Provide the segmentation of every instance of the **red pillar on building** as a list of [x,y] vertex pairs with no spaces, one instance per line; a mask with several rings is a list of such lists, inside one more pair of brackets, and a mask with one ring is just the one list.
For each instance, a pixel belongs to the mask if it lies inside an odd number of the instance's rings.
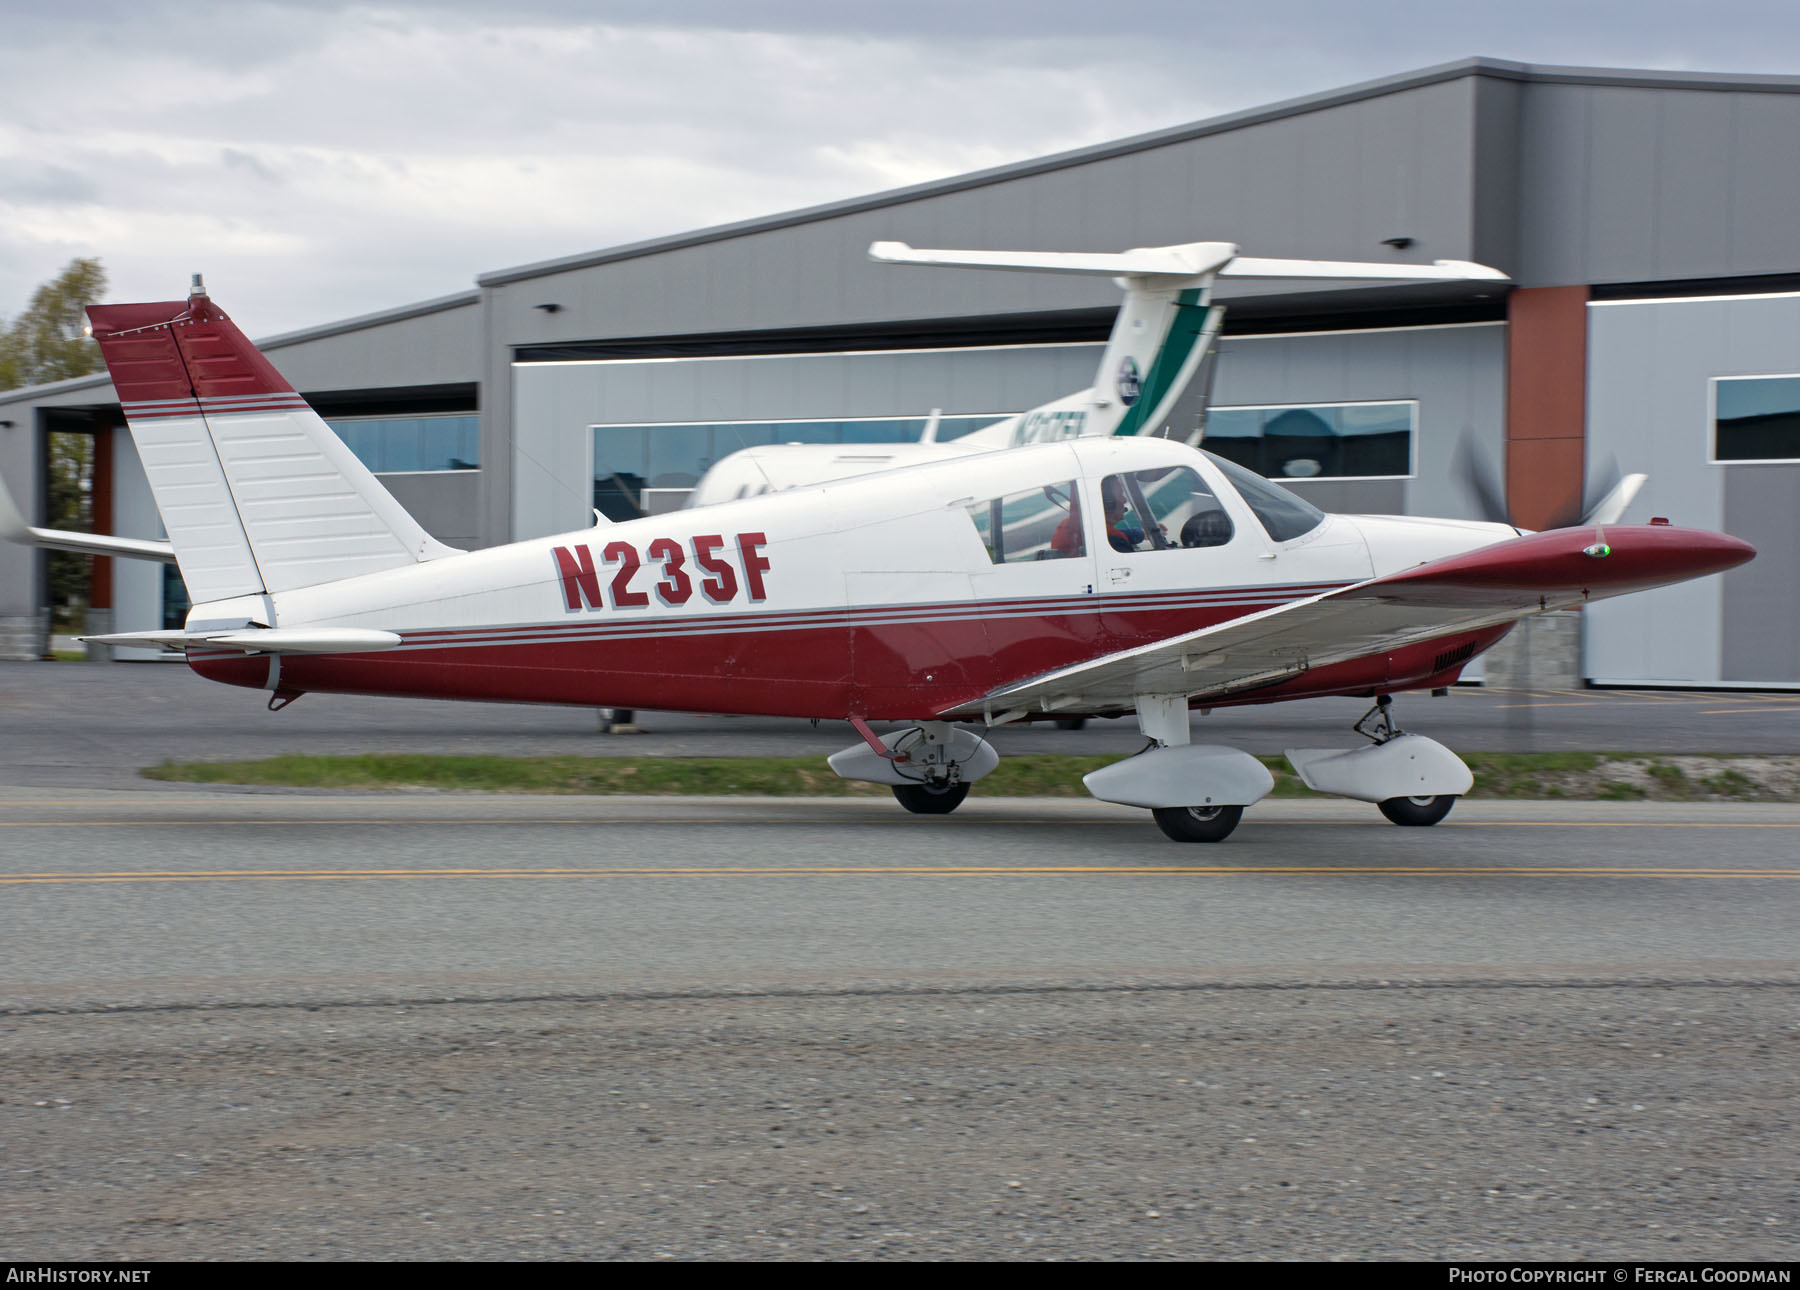
[[[117,430],[109,418],[95,417],[96,426],[93,436],[93,459],[90,485],[91,533],[107,535],[114,534],[114,452]],[[101,556],[93,558],[90,582],[89,606],[95,609],[110,610],[113,606],[113,558]]]
[[1588,289],[1587,285],[1516,289],[1508,297],[1508,356],[1506,488],[1512,520],[1525,528],[1544,529],[1581,512],[1584,484]]

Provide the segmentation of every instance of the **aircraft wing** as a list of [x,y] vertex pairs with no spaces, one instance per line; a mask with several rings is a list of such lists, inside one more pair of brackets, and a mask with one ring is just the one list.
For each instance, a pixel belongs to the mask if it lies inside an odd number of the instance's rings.
[[1288,680],[1310,670],[1575,605],[1729,569],[1753,557],[1754,547],[1726,535],[1660,525],[1555,530],[1507,540],[1166,640],[1095,659],[1000,689],[953,711],[960,716],[986,714],[995,722],[1039,711],[1132,706],[1137,695],[1184,695],[1191,700],[1219,699]]

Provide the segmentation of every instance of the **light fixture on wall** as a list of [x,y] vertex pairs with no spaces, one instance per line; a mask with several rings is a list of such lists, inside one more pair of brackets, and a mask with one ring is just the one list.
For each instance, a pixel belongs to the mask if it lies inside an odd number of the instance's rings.
[[550,302],[548,303],[541,303],[534,306],[537,309],[549,314],[554,314],[562,311],[563,307],[560,303]]
[[1381,240],[1382,244],[1397,250],[1405,250],[1415,245],[1416,239],[1409,236],[1397,236]]
[[15,422],[9,419],[0,420],[0,429],[10,429],[14,427]]

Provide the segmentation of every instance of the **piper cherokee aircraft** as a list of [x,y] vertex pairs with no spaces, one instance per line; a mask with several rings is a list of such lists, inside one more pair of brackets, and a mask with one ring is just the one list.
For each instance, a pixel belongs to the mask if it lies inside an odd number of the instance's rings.
[[[1175,841],[1219,842],[1273,786],[1269,771],[1242,750],[1191,743],[1189,709],[1329,695],[1367,696],[1376,704],[1356,727],[1367,746],[1288,752],[1313,789],[1373,802],[1398,825],[1435,824],[1473,783],[1469,769],[1441,743],[1396,729],[1388,710],[1393,692],[1444,686],[1522,617],[1734,568],[1755,552],[1733,537],[1666,525],[1618,526],[1616,499],[1596,522],[1533,535],[1499,524],[1327,514],[1243,468],[1169,438],[1082,433],[1076,422],[1149,424],[1196,365],[1210,319],[1205,296],[1218,273],[1296,263],[1241,260],[1229,243],[1199,243],[1099,257],[913,251],[910,255],[1120,275],[1128,300],[1095,387],[1067,400],[1052,441],[986,451],[465,553],[437,543],[414,521],[196,283],[187,300],[88,309],[170,539],[162,544],[27,528],[7,502],[0,529],[14,539],[103,554],[175,559],[194,601],[184,629],[88,637],[103,644],[177,648],[203,677],[269,692],[272,711],[311,691],[803,717],[847,721],[861,740],[828,759],[839,776],[889,785],[903,807],[920,815],[952,812],[999,758],[975,730],[1014,721],[1136,713],[1147,749],[1084,778],[1096,798],[1145,808]],[[1409,266],[1408,276],[1466,276],[1479,266]]]

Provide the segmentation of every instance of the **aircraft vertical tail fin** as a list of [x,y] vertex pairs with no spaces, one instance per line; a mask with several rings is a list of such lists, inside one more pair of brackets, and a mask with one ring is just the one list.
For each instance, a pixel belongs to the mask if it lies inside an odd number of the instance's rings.
[[184,579],[194,603],[297,588],[458,553],[429,536],[199,286],[187,300],[87,308]]
[[869,254],[879,262],[1097,275],[1115,278],[1126,293],[1092,386],[966,436],[966,443],[990,441],[999,446],[1086,436],[1156,434],[1204,358],[1223,319],[1223,310],[1207,302],[1214,277],[1238,252],[1231,243],[1203,242],[1114,253],[1079,253],[916,250],[902,243],[878,242]]

